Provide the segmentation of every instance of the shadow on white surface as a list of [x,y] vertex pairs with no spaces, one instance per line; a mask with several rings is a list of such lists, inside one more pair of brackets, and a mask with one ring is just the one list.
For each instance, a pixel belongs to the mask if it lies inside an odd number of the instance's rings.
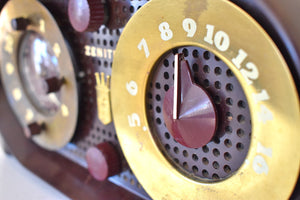
[[13,156],[9,156],[5,154],[2,147],[0,142],[0,200],[69,200],[69,198],[42,180],[22,166]]

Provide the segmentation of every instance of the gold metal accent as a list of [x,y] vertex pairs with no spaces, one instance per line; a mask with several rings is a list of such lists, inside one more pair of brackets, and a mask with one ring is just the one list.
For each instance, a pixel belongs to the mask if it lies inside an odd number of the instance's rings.
[[101,72],[100,76],[99,74],[98,72],[95,73],[96,81],[96,85],[97,99],[97,103],[98,117],[101,122],[105,125],[106,125],[112,122],[111,110],[110,91],[110,77],[108,74],[106,77],[106,83],[105,80],[105,76],[103,72]]
[[65,117],[69,117],[69,110],[67,106],[63,104],[62,103],[61,108],[62,116]]
[[13,89],[12,93],[14,98],[16,101],[20,101],[22,97],[22,93],[20,89],[21,88],[17,88]]
[[57,58],[59,58],[61,54],[61,49],[59,44],[57,43],[55,43],[53,47],[53,51],[55,54]]
[[33,121],[34,116],[34,112],[30,109],[26,109],[26,113],[25,118],[27,122],[31,122],[32,119]]
[[[28,125],[28,121],[38,121],[46,124],[47,129],[40,134],[32,137],[32,140],[40,146],[49,150],[55,150],[59,149],[67,144],[73,136],[77,124],[78,108],[78,95],[74,70],[70,55],[62,34],[55,20],[48,11],[39,1],[33,0],[11,0],[6,3],[1,12],[0,19],[0,32],[2,36],[0,39],[0,60],[1,64],[0,71],[1,80],[8,98],[15,97],[16,100],[20,99],[18,102],[10,101],[9,102],[21,125],[25,130]],[[21,17],[29,19],[32,23],[26,27],[26,31],[33,31],[42,35],[53,48],[57,58],[61,77],[64,77],[67,81],[65,85],[61,89],[61,112],[57,112],[55,116],[47,116],[37,111],[26,94],[22,85],[18,68],[18,46],[24,32],[13,30],[11,26],[11,20]],[[10,66],[7,72],[11,72],[11,74],[6,74],[7,66],[9,63],[16,68],[12,71]],[[21,100],[20,98],[20,94],[23,95]],[[32,112],[28,112],[29,108]],[[18,90],[13,89],[18,88]]]
[[9,35],[5,37],[5,49],[8,53],[12,54],[13,52],[14,41],[12,37],[12,36]]
[[45,33],[45,20],[41,19],[39,20],[40,30],[42,33]]
[[[300,124],[299,100],[294,81],[282,55],[272,40],[254,19],[241,9],[229,1],[225,0],[208,0],[204,1],[196,0],[151,0],[148,4],[140,9],[129,22],[125,28],[119,41],[112,69],[112,105],[114,120],[119,140],[128,162],[131,168],[143,186],[153,199],[159,200],[168,199],[288,199],[295,185],[299,174],[300,146],[299,132]],[[150,73],[160,57],[171,49],[184,46],[196,46],[209,50],[223,60],[234,73],[240,82],[245,93],[250,107],[252,126],[251,144],[245,162],[238,171],[229,178],[218,182],[208,182],[190,179],[175,169],[171,163],[162,154],[151,133],[146,114],[146,87]],[[245,63],[250,62],[255,63],[259,72],[259,77],[251,83],[245,79],[242,72],[234,65],[233,60],[241,49],[248,53],[248,57],[242,68],[246,70]],[[230,37],[230,43],[223,46],[218,46],[211,44],[204,40],[207,33],[207,25],[214,25],[214,32],[222,31],[219,36],[226,34]],[[185,18],[190,18],[194,20],[197,26],[196,31],[189,34],[184,30],[182,23]],[[126,89],[126,83],[132,80],[137,83],[139,90],[137,96],[132,96]],[[128,116],[134,113],[140,117],[141,126],[129,127]],[[162,22],[167,22],[173,34],[163,35],[164,41],[158,27]],[[148,59],[138,45],[142,39],[150,54]],[[257,101],[254,97],[258,94],[263,94],[264,90],[268,92],[269,99],[265,96],[265,100]],[[261,113],[267,114],[265,118],[259,117]]]
[[14,66],[10,63],[7,63],[6,66],[6,73],[9,75],[13,74],[15,69],[14,70]]

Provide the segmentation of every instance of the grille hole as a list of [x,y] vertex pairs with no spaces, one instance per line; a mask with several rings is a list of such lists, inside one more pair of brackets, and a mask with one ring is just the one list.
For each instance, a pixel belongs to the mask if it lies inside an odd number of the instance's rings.
[[232,84],[230,83],[226,85],[226,90],[229,92],[233,91],[234,88]]
[[173,49],[172,51],[174,56],[175,55],[178,53],[178,49]]
[[221,99],[220,96],[216,95],[214,99],[214,100],[216,104],[220,104],[221,103]]
[[227,139],[224,141],[225,146],[229,148],[233,145],[232,144],[231,140]]
[[152,110],[153,108],[154,107],[150,104],[146,105],[148,106],[148,110]]
[[242,123],[240,124],[245,123],[245,117],[242,115],[238,115],[238,119],[237,117],[239,123]]
[[166,58],[164,61],[165,62],[163,62],[165,67],[169,67],[169,62]]
[[199,56],[199,52],[197,50],[193,50],[193,52],[192,53],[194,58],[198,58]]
[[209,87],[210,83],[208,79],[206,79],[203,81],[204,87],[208,88],[206,87]]
[[221,89],[221,82],[217,81],[215,83],[215,88],[217,89]]
[[193,166],[192,169],[194,173],[198,173],[198,167],[197,166]]
[[231,112],[227,112],[226,115],[227,122],[228,121],[232,121],[233,120],[233,116]]
[[157,124],[161,125],[162,123],[160,118],[157,118],[156,120]]
[[188,49],[184,48],[183,51],[182,51],[185,57],[188,57],[189,53]]
[[237,130],[237,134],[239,137],[243,137],[244,135],[245,134],[243,129],[239,129]]
[[160,107],[156,107],[156,111],[157,113],[161,113],[161,108]]
[[215,180],[219,180],[220,179],[218,174],[213,174],[212,178]]
[[188,153],[185,149],[183,152],[183,156],[186,157],[188,157]]
[[192,67],[194,72],[195,72],[199,71],[199,67],[197,63],[194,63]]
[[230,126],[226,126],[225,128],[225,132],[229,134],[232,133],[232,127]]
[[170,150],[170,146],[171,145],[167,144],[165,145],[165,149],[169,151]]
[[229,77],[233,77],[234,76],[233,72],[229,69],[226,71],[226,75]]
[[216,75],[221,75],[222,73],[222,69],[220,67],[216,67],[214,72],[215,72]]
[[213,149],[213,152],[214,156],[218,157],[220,155],[220,151],[217,149]]
[[230,161],[232,157],[230,153],[228,152],[227,151],[224,155],[225,160]]
[[198,161],[198,157],[195,153],[194,155],[193,153],[192,158],[194,161]]
[[111,39],[110,41],[110,46],[113,47],[114,47],[114,43]]
[[207,51],[205,51],[203,55],[204,57],[204,59],[208,60],[210,57],[210,53]]
[[203,177],[208,177],[209,174],[207,170],[202,170],[202,173]]
[[226,104],[230,106],[234,105],[233,104],[233,102],[232,98],[227,98],[226,100]]
[[246,103],[244,101],[240,100],[238,103],[238,107],[241,108],[246,108]]
[[244,149],[244,145],[241,143],[237,143],[236,147],[238,151],[242,151]]
[[209,151],[209,149],[206,145],[202,147],[202,149],[204,153],[208,153]]
[[203,67],[203,71],[206,73],[210,73],[210,67],[208,65],[204,65]]
[[155,85],[156,88],[159,89],[161,88],[160,82],[159,84],[158,81]]
[[169,89],[169,85],[164,85],[164,90],[167,92]]
[[161,99],[160,95],[156,95],[156,97],[155,97],[157,101],[161,101]]
[[131,13],[134,13],[134,7],[132,6],[131,5],[129,9]]
[[184,161],[183,166],[186,170],[188,170],[188,166],[187,162],[185,162]]
[[216,137],[213,139],[214,143],[219,144],[220,144],[220,139],[217,137]]
[[168,139],[170,139],[170,135],[167,131],[165,134],[165,138]]
[[178,147],[174,147],[174,149],[173,149],[176,154],[180,153],[179,152],[179,151]]
[[131,185],[135,185],[135,181],[132,179],[130,179],[130,183]]
[[216,61],[220,61],[220,58],[216,56],[215,55],[215,59]]
[[226,165],[224,166],[224,170],[228,175],[231,171],[231,170],[230,166]]
[[219,167],[219,163],[215,161],[213,163],[213,168],[218,169]]
[[209,164],[209,160],[205,157],[202,159],[202,163],[205,165],[208,165]]
[[167,81],[169,78],[169,73],[168,72],[164,72],[164,77]]

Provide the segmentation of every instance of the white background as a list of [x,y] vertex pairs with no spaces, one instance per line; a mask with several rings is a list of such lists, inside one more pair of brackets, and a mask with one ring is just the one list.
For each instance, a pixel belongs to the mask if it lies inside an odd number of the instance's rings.
[[7,156],[4,152],[0,141],[0,200],[70,200],[66,196],[33,174],[25,168],[12,156]]

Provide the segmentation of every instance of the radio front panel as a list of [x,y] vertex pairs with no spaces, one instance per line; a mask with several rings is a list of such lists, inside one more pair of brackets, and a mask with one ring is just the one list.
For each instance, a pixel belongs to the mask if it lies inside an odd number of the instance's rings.
[[[299,143],[298,128],[300,123],[299,102],[299,40],[297,34],[300,29],[293,16],[297,16],[295,9],[300,7],[298,2],[274,2],[211,0],[204,1],[184,0],[175,1],[150,0],[112,0],[104,1],[82,0],[12,0],[1,3],[0,31],[1,83],[0,128],[8,153],[12,154],[27,168],[73,199],[247,199],[251,198],[268,199],[297,199],[300,193],[297,184],[299,173]],[[288,8],[294,12],[287,12]]]

